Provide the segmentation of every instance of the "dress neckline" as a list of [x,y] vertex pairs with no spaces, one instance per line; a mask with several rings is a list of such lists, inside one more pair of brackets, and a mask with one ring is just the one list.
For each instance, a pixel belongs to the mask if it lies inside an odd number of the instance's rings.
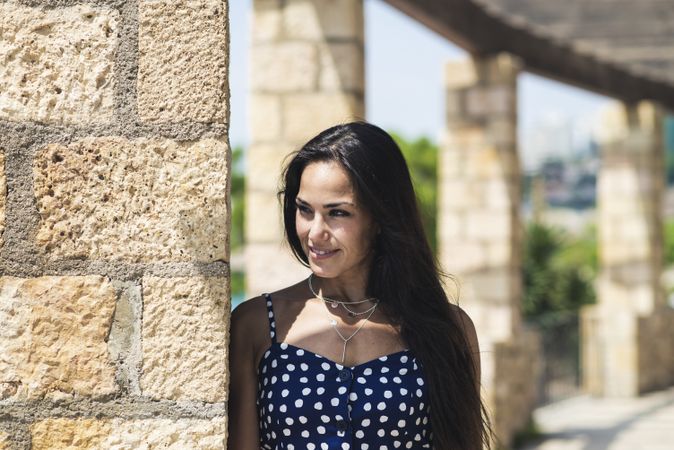
[[411,349],[405,349],[380,356],[352,366],[343,365],[325,356],[319,354],[307,349],[288,343],[275,341],[264,351],[263,356],[258,365],[258,372],[260,367],[265,360],[267,353],[275,346],[277,346],[283,350],[290,348],[301,351],[306,354],[312,355],[326,362],[335,366],[340,370],[344,368],[355,369],[368,366],[369,365],[379,361],[385,361],[389,358],[404,354],[411,354]]

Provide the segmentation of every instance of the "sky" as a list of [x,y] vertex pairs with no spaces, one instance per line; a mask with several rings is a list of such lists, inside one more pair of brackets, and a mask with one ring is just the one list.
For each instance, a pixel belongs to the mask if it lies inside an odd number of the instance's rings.
[[[436,141],[442,134],[444,118],[444,98],[443,75],[445,62],[467,56],[464,51],[387,4],[380,0],[365,0],[366,64],[366,117],[368,121],[409,138],[427,136]],[[522,158],[526,167],[541,158],[537,137],[542,129],[561,129],[571,135],[570,141],[577,144],[589,139],[600,112],[611,99],[524,72],[519,79],[519,119],[518,129]],[[230,2],[230,68],[231,108],[230,142],[234,146],[240,145],[245,147],[248,141],[246,96],[248,89],[247,78],[248,74],[249,34],[252,0],[238,0]]]

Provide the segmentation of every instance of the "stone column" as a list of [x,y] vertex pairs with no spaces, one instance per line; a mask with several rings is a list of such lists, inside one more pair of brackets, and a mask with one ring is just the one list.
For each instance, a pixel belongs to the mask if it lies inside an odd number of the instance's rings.
[[227,346],[229,306],[228,249],[228,25],[226,0],[143,0],[124,2],[102,0],[88,3],[0,2],[0,199],[0,448],[69,449],[162,447],[220,449],[226,444]]
[[246,200],[245,234],[246,238],[246,290],[251,296],[289,285],[308,275],[308,270],[295,261],[288,248],[283,245],[283,230],[279,203],[276,198],[283,159],[320,131],[335,124],[364,118],[364,84],[363,7],[362,0],[253,0],[253,13],[249,115],[251,144],[247,151]]
[[521,283],[520,169],[517,152],[517,78],[521,68],[518,61],[510,55],[502,54],[449,63],[446,69],[447,97],[447,137],[442,147],[440,160],[439,223],[440,261],[445,270],[457,276],[460,286],[459,303],[474,320],[480,340],[484,394],[492,411],[496,434],[502,442],[508,443],[517,429],[525,425],[534,402],[533,362],[536,340],[522,330],[520,307]]
[[598,304],[584,310],[584,380],[586,388],[593,394],[612,396],[632,396],[651,389],[667,386],[674,381],[672,310],[667,307],[661,280],[663,261],[662,202],[664,187],[663,115],[659,108],[650,101],[636,104],[615,104],[604,116],[601,140],[602,165],[598,182],[598,199],[600,275],[598,285]]

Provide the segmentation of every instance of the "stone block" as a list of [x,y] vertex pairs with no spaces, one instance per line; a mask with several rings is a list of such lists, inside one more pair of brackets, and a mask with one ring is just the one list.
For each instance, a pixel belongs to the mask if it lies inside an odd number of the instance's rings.
[[284,166],[289,162],[291,153],[300,148],[276,142],[265,144],[253,144],[248,148],[246,156],[247,168],[246,189],[264,191],[269,192],[272,196],[277,192],[281,186],[281,177]]
[[168,0],[140,0],[138,7],[139,20],[138,39],[138,78],[137,82],[138,112],[142,120],[150,122],[182,122],[189,121],[226,123],[228,116],[228,39],[227,0],[192,0],[188,2],[179,2]]
[[284,132],[286,140],[294,144],[303,144],[323,130],[334,125],[364,118],[364,108],[363,99],[354,95],[334,93],[317,93],[313,94],[299,94],[287,97],[284,101],[284,111],[283,115],[285,122]]
[[252,20],[251,31],[251,40],[253,44],[261,43],[265,43],[277,40],[282,35],[283,27],[283,17],[282,0],[253,0]]
[[132,420],[112,419],[108,420],[59,418],[47,419],[33,423],[30,427],[32,450],[69,450],[114,449],[124,450],[154,448],[219,450],[226,446],[226,420],[220,417],[212,419],[148,419]]
[[284,243],[249,243],[245,249],[246,271],[246,290],[249,297],[258,296],[266,292],[271,292],[288,286],[307,278],[310,273],[309,269],[301,265],[292,255],[288,246]]
[[309,42],[287,42],[268,44],[259,44],[253,47],[251,54],[251,88],[253,92],[272,93],[282,93],[304,91],[313,91],[317,88],[319,69],[319,63],[317,46]]
[[94,260],[118,259],[131,262],[168,261],[194,261],[209,262],[227,259],[227,169],[228,149],[225,141],[212,139],[189,142],[144,138],[132,140],[116,137],[84,138],[68,145],[51,144],[38,151],[34,161],[34,189],[40,222],[35,241],[50,258],[86,258]]
[[142,369],[140,384],[143,395],[156,399],[185,400],[197,400],[207,402],[226,402],[226,389],[228,376],[227,359],[229,299],[229,286],[227,278],[209,277],[181,277],[171,278],[143,277],[143,283]]
[[449,61],[445,67],[445,85],[448,90],[452,90],[463,89],[477,84],[479,80],[479,74],[477,68],[472,60],[468,59],[463,59],[461,60]]
[[108,280],[100,276],[58,277],[53,276],[30,279],[7,277],[0,278],[0,400],[22,401],[67,394],[92,397],[98,397],[117,392],[115,381],[115,367],[110,357],[106,343],[116,301],[116,292]]
[[[282,132],[282,120],[281,97],[276,95],[262,94],[258,94],[252,93],[249,98],[249,111],[248,109],[249,120],[250,138],[252,143],[269,142],[274,142],[281,138]],[[246,157],[249,157],[251,150],[249,146]],[[249,162],[247,169],[252,166]]]
[[3,148],[0,148],[0,249],[4,244],[5,215],[7,189],[6,188],[5,165],[5,152]]
[[362,0],[288,0],[283,11],[283,25],[285,34],[288,38],[295,39],[319,40],[326,39],[354,39],[362,42],[364,34],[364,13]]
[[0,6],[0,74],[0,118],[12,121],[30,121],[46,123],[71,124],[105,123],[111,121],[114,111],[114,83],[119,14],[112,9],[87,5],[45,9],[4,2]]
[[362,44],[356,43],[333,43],[319,46],[320,56],[320,65],[319,88],[326,91],[339,91],[343,90],[363,93],[365,86],[364,51]]
[[466,274],[476,270],[481,270],[485,268],[488,262],[486,247],[481,243],[473,241],[468,242],[464,239],[462,239],[441,241],[441,249],[443,265],[451,273]]
[[514,89],[507,86],[491,86],[487,87],[479,87],[471,89],[466,92],[465,102],[465,114],[471,117],[478,118],[488,118],[495,117],[512,116],[514,122],[516,111],[516,97]]
[[479,181],[474,182],[456,177],[442,179],[440,189],[440,200],[439,204],[441,209],[445,209],[454,213],[471,209],[473,210],[485,207],[485,185]]
[[510,238],[515,231],[513,228],[514,217],[508,212],[497,211],[493,210],[475,210],[467,212],[466,219],[466,235],[468,239],[482,240],[486,242],[492,242]]
[[245,233],[247,242],[252,242],[259,243],[264,242],[277,243],[283,241],[283,223],[281,206],[278,200],[275,192],[259,191],[246,191],[246,200]]

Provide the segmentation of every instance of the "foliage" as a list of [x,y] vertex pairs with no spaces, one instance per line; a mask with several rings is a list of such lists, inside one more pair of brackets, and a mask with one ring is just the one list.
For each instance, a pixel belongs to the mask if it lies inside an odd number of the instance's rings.
[[668,185],[674,185],[674,116],[668,116],[665,121],[665,155],[666,177]]
[[421,211],[423,224],[432,249],[437,253],[437,204],[438,176],[437,172],[439,147],[426,137],[421,137],[413,140],[407,139],[394,132],[390,132],[392,136],[401,149],[409,168]]
[[674,264],[674,220],[669,220],[665,222],[664,229],[664,258],[665,266],[669,266]]
[[531,319],[539,318],[552,313],[577,311],[581,306],[596,301],[592,282],[597,270],[597,260],[596,241],[594,230],[590,228],[581,238],[572,238],[561,231],[539,223],[530,223],[527,228],[524,245],[523,268],[524,288],[523,311],[526,318]]
[[245,175],[244,152],[242,147],[235,147],[232,152],[231,185],[231,205],[232,209],[230,243],[231,249],[234,251],[241,249],[244,243],[244,221],[245,199],[244,191],[245,187]]

